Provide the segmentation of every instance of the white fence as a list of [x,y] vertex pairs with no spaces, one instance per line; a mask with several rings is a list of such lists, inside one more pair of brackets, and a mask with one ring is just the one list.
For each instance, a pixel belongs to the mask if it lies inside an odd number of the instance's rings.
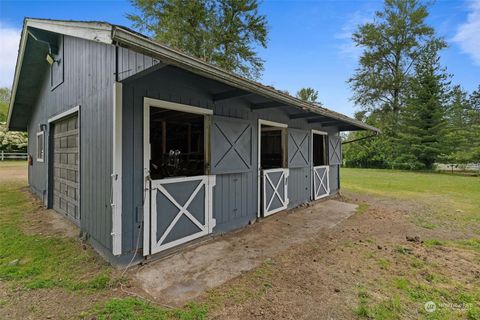
[[471,163],[469,164],[436,164],[436,170],[443,171],[480,171],[480,164]]
[[27,153],[15,152],[8,152],[0,151],[0,161],[9,160],[26,160],[28,159],[28,155]]

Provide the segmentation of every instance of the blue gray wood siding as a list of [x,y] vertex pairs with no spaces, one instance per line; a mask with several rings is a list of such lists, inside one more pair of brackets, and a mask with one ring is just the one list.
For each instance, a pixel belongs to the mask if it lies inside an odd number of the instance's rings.
[[[50,74],[47,67],[36,104],[32,108],[32,112],[28,127],[29,138],[28,150],[30,154],[34,155],[36,144],[34,137],[39,129],[40,124],[48,124],[48,119],[78,105],[80,106],[79,122],[80,126],[80,191],[81,229],[103,247],[111,250],[111,193],[112,145],[112,122],[113,88],[115,68],[115,47],[81,39],[65,36],[63,50],[63,65],[64,71],[63,82],[52,90]],[[33,166],[29,167],[29,183],[33,191],[47,202],[47,187],[48,173],[47,169],[52,158],[47,152],[45,163],[36,162],[35,156]],[[46,138],[46,150],[50,150],[50,139]]]
[[[337,128],[322,128],[318,125],[310,124],[304,119],[291,120],[282,108],[268,109],[252,111],[248,102],[241,99],[236,99],[214,102],[210,91],[202,88],[202,83],[210,81],[171,66],[167,66],[139,78],[128,72],[129,78],[125,77],[123,92],[123,203],[122,242],[123,253],[132,252],[135,248],[137,237],[142,235],[143,204],[145,184],[143,174],[143,98],[147,97],[205,108],[213,109],[211,134],[212,148],[219,148],[218,144],[222,143],[221,148],[211,151],[211,172],[216,175],[216,185],[213,190],[213,215],[216,220],[215,232],[224,232],[241,227],[257,217],[257,138],[258,118],[287,124],[293,133],[308,132],[312,129],[327,130],[331,136],[338,133]],[[295,156],[292,162],[289,179],[289,190],[290,208],[311,200],[310,135],[308,135],[309,144],[302,146],[303,152],[309,154],[307,163],[303,163]],[[147,72],[149,69],[138,68],[142,60],[138,55],[124,52],[120,54],[118,63],[121,72],[137,68]],[[244,156],[241,160],[230,146],[245,128],[237,150]],[[224,163],[220,160],[227,150],[232,153],[228,155],[230,160]],[[225,137],[215,127],[216,123],[224,130]],[[245,143],[251,139],[251,154]],[[338,171],[331,166],[331,175]],[[338,188],[331,184],[332,193]],[[329,180],[336,184],[336,178]],[[208,83],[213,87],[218,84]],[[226,127],[230,132],[226,133]]]
[[118,81],[121,81],[131,76],[139,73],[159,63],[159,60],[137,52],[122,47],[118,47],[117,57],[118,67]]

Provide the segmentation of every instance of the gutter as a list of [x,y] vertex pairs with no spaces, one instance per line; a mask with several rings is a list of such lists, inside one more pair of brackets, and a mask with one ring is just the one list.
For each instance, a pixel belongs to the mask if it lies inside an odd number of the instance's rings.
[[368,139],[378,136],[380,133],[380,131],[376,132],[375,133],[375,134],[367,136],[360,138],[355,139],[343,142],[342,141],[342,145],[343,145],[359,141]]

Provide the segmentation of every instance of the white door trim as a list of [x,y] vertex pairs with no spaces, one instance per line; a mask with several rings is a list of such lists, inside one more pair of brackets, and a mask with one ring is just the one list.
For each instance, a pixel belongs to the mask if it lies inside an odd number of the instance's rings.
[[80,111],[80,107],[81,106],[77,105],[61,113],[51,117],[48,119],[48,123],[50,123],[58,120],[75,113]]
[[[314,184],[315,180],[315,168],[313,162],[314,146],[313,142],[315,134],[319,135],[328,136],[328,132],[312,129],[311,132],[311,157],[310,161],[311,165],[311,173],[310,178],[311,176],[311,182],[310,184],[312,188],[312,192],[311,194],[312,200],[317,200],[316,195],[316,189]],[[329,179],[328,181],[328,189],[329,187]],[[330,146],[326,146],[327,148]]]
[[122,123],[122,114],[123,110],[122,99],[123,85],[119,82],[115,82],[113,90],[113,139],[112,162],[112,172],[111,176],[112,180],[112,201],[111,205],[112,213],[112,230],[111,234],[112,238],[112,252],[114,256],[122,254],[122,169],[123,171],[122,162],[122,136],[123,132]]
[[328,132],[318,130],[312,129],[312,136],[313,134],[324,135],[328,135]]
[[[262,198],[261,191],[262,176],[261,169],[261,126],[264,125],[272,126],[282,128],[288,128],[287,124],[277,122],[269,121],[271,120],[258,119],[257,132],[257,217],[260,218],[262,213],[261,198]],[[288,150],[285,151],[288,152]]]
[[192,106],[188,105],[161,100],[145,97],[144,98],[144,106],[158,107],[161,108],[172,110],[185,112],[197,114],[209,115],[213,115],[213,110],[209,109]]

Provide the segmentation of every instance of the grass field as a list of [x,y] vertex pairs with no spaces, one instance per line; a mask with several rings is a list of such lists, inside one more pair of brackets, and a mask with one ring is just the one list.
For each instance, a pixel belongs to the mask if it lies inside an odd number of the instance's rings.
[[358,169],[344,168],[341,172],[342,189],[349,192],[367,194],[375,196],[404,200],[408,202],[419,202],[425,205],[429,210],[420,215],[415,215],[415,222],[428,228],[442,227],[447,228],[461,228],[480,235],[480,177],[475,177],[433,173],[421,173],[402,171],[367,169]]
[[[436,319],[480,319],[480,238],[480,178],[445,174],[408,172],[404,171],[365,169],[351,169],[347,168],[342,170],[342,189],[353,196],[368,195],[382,200],[389,199],[406,204],[409,218],[417,226],[432,231],[424,233],[423,237],[435,234],[435,238],[426,238],[421,247],[422,253],[412,254],[411,250],[399,245],[395,249],[397,254],[394,259],[378,258],[382,269],[389,270],[388,275],[383,276],[377,284],[360,288],[358,294],[358,307],[354,310],[359,318],[391,319],[416,318],[408,313],[414,304],[421,304],[431,300],[437,302],[437,310],[433,313],[424,313],[421,318]],[[387,294],[389,298],[381,302],[371,302],[372,293],[378,290]],[[444,260],[455,260],[455,268]],[[411,266],[407,270],[400,268],[401,264]],[[454,240],[439,240],[446,239],[457,238]]]
[[[321,308],[315,314],[319,315],[326,310],[336,318],[355,319],[480,319],[480,178],[435,174],[380,170],[341,169],[342,192],[347,200],[359,203],[358,213],[329,234],[320,234],[309,242],[279,256],[261,267],[209,292],[203,297],[181,308],[166,308],[127,294],[121,289],[126,285],[130,291],[135,289],[128,276],[122,277],[120,272],[110,267],[88,247],[76,239],[49,233],[43,210],[26,188],[25,162],[2,162],[0,168],[0,314],[11,319],[40,318],[53,313],[51,318],[94,319],[203,319],[207,318],[260,319],[312,317],[312,308]],[[437,302],[437,310],[430,314],[422,306],[430,300]],[[422,241],[410,242],[405,240],[405,235],[419,236]],[[43,229],[30,230],[32,225],[44,225]]]

